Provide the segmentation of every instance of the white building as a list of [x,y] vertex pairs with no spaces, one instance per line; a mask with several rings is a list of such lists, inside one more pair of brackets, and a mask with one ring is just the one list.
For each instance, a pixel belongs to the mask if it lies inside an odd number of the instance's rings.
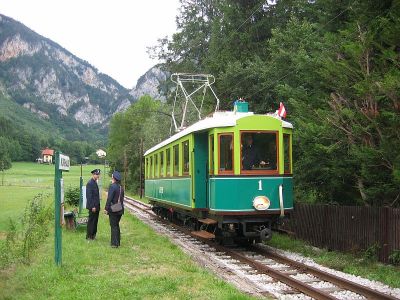
[[96,154],[99,158],[103,158],[106,157],[106,152],[104,150],[100,149],[99,148],[96,152]]

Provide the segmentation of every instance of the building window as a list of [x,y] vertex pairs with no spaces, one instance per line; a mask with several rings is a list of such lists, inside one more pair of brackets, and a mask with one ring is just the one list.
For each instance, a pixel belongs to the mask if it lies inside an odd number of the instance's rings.
[[164,177],[164,152],[163,150],[160,154],[160,162],[159,175],[160,177]]
[[188,175],[189,173],[189,141],[187,140],[182,143],[183,157],[183,162],[182,160],[183,166],[182,165],[183,175]]
[[223,174],[224,173],[229,173],[227,174],[233,173],[233,134],[229,133],[231,134],[219,134],[219,173]]
[[179,176],[179,144],[174,146],[173,147],[173,176]]
[[214,135],[212,135],[214,134],[210,135],[209,146],[209,172],[210,174],[214,174]]
[[284,173],[286,174],[290,174],[292,173],[291,166],[291,155],[290,148],[291,150],[290,139],[290,135],[288,134],[283,134],[283,139],[284,157]]
[[170,148],[167,148],[166,151],[166,175],[168,178],[171,174],[170,170],[171,164],[171,155],[170,155],[171,153]]
[[278,163],[278,155],[277,146],[278,142],[277,136],[277,132],[241,132],[241,170],[248,173],[271,173],[271,171],[277,171]]

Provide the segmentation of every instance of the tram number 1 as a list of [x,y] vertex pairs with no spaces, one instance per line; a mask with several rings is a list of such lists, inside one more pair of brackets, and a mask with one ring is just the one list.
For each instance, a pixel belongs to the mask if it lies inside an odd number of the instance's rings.
[[258,183],[258,190],[261,191],[263,190],[262,185],[262,180],[259,180]]

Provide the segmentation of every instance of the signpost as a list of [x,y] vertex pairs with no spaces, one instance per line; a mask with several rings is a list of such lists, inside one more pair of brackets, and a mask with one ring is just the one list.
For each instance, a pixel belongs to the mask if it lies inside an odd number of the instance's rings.
[[99,192],[100,190],[99,196],[100,200],[102,199],[102,195],[103,179],[101,178],[105,178],[106,164],[106,152],[100,149],[96,152],[96,153],[100,159],[104,159],[104,171],[103,176],[100,177],[99,182]]
[[82,161],[81,163],[81,167],[80,186],[80,193],[79,208],[78,215],[76,218],[76,227],[85,226],[87,226],[88,218],[88,216],[86,212],[84,212],[84,211],[86,207],[86,186],[84,186],[83,182],[82,165]]
[[55,153],[55,177],[54,181],[55,193],[55,262],[57,266],[61,266],[62,260],[62,233],[61,229],[64,222],[64,182],[62,176],[62,171],[69,171],[70,167],[70,160],[68,156],[64,155],[61,152],[57,151]]

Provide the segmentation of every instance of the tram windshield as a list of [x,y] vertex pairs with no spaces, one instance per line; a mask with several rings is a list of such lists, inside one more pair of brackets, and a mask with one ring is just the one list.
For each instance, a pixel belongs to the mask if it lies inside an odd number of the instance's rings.
[[241,132],[241,170],[244,171],[270,170],[275,171],[277,170],[277,132]]

